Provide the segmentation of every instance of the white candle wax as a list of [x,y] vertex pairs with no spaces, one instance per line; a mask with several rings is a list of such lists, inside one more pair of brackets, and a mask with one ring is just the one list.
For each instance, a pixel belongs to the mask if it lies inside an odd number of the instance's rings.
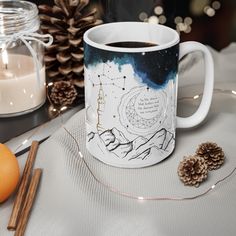
[[10,114],[27,111],[38,107],[44,103],[46,99],[45,76],[45,67],[41,67],[39,72],[40,78],[40,82],[37,81],[36,71],[34,63],[33,58],[29,56],[13,54],[8,54],[8,62],[7,67],[4,61],[4,58],[0,58],[0,116]]

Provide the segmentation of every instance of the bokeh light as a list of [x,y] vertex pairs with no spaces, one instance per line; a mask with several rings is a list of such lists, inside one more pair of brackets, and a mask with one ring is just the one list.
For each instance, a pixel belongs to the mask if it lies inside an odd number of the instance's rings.
[[157,15],[161,15],[163,12],[163,8],[160,6],[156,6],[154,9],[154,13]]
[[159,21],[158,17],[153,15],[154,16],[150,16],[148,19],[148,22],[154,24],[158,24],[159,22]]

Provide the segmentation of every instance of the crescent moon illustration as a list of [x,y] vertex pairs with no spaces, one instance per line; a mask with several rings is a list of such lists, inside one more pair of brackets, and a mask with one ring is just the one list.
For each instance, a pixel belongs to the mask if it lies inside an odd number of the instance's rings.
[[137,133],[143,135],[150,134],[156,131],[165,118],[165,113],[166,95],[163,91],[159,91],[153,90],[147,91],[147,88],[142,86],[143,87],[138,87],[134,88],[128,93],[123,96],[120,103],[119,108],[120,121],[122,125],[126,128],[128,132],[132,133],[137,134]]

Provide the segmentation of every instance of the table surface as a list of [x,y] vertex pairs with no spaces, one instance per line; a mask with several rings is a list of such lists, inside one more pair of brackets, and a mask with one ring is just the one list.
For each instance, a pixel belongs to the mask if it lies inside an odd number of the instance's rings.
[[28,131],[50,120],[50,118],[48,114],[48,104],[45,104],[37,110],[25,115],[14,117],[10,117],[0,118],[0,143],[4,143],[10,140],[15,137],[27,132]]
[[[77,154],[77,147],[62,127],[54,133],[50,139],[40,145],[35,166],[43,168],[43,176],[38,193],[27,228],[26,235],[31,236],[46,235],[50,236],[57,235],[123,235],[159,235],[163,236],[172,235],[223,235],[232,236],[236,234],[235,218],[236,204],[235,198],[236,190],[236,178],[235,174],[221,184],[209,194],[195,200],[183,201],[138,201],[126,198],[111,192],[94,180]],[[200,126],[194,129],[186,130],[178,130],[176,150],[172,156],[159,164],[148,168],[130,170],[111,167],[104,164],[89,155],[85,148],[84,111],[79,112],[66,123],[66,127],[77,139],[88,163],[95,174],[107,184],[123,191],[138,195],[153,196],[192,196],[202,193],[218,180],[228,174],[236,164],[234,138],[236,133],[235,116],[236,112],[235,97],[218,94],[213,101],[213,105],[206,121]],[[176,169],[183,156],[187,154],[192,154],[199,142],[213,140],[223,147],[226,153],[226,162],[220,170],[212,172],[206,182],[198,188],[191,188],[183,186],[176,175]],[[218,53],[212,50],[216,67],[216,79],[219,89],[236,89],[235,76],[235,69],[231,59],[236,57],[235,45],[231,45],[229,49]],[[179,91],[180,96],[191,96],[201,91],[201,86],[192,86],[194,80],[197,84],[202,73],[202,61],[201,60],[191,69],[182,74],[182,78],[188,78],[183,85],[191,87],[182,87]],[[0,236],[14,235],[14,233],[6,230],[7,222],[10,216],[14,196],[0,206]],[[198,105],[192,101],[182,101],[179,107],[179,113],[191,113]],[[27,153],[18,158],[22,172]],[[15,143],[23,141],[22,139],[8,142],[10,147],[17,147]],[[220,65],[224,61],[226,65]],[[192,83],[188,81],[190,76]]]

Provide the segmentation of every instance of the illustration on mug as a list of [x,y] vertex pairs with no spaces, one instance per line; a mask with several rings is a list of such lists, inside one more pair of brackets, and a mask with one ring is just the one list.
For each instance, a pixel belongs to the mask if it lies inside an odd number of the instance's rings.
[[155,52],[125,53],[113,52],[94,48],[85,44],[86,50],[85,58],[86,114],[87,144],[98,156],[103,155],[105,159],[109,159],[120,160],[129,162],[136,161],[140,162],[152,158],[158,159],[160,161],[169,155],[174,150],[175,134],[176,94],[176,82],[177,70],[178,50],[177,46]]

